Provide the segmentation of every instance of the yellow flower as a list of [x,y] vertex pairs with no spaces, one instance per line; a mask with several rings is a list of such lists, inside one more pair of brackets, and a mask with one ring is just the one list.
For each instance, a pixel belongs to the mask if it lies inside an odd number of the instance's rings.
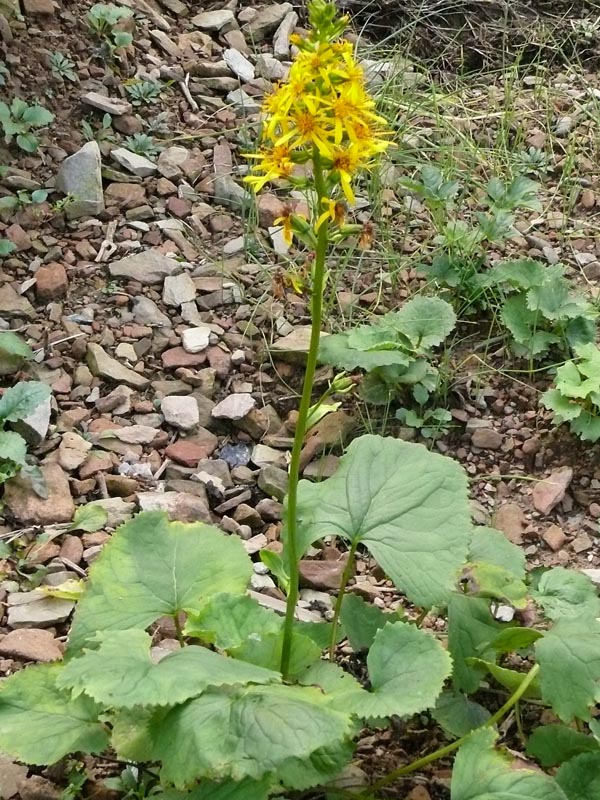
[[335,200],[324,198],[323,201],[323,205],[326,206],[326,210],[319,216],[314,229],[318,230],[325,221],[329,220],[335,224],[340,225],[343,223],[345,216],[345,209],[343,204]]
[[293,171],[294,165],[290,157],[290,149],[285,145],[279,145],[270,150],[264,150],[254,154],[245,154],[246,157],[258,159],[261,163],[256,165],[256,169],[261,170],[264,174],[259,176],[257,175],[245,176],[244,181],[253,186],[255,191],[260,191],[268,181],[284,178],[289,178]]
[[274,220],[274,226],[282,225],[283,229],[284,241],[291,246],[293,239],[292,215],[290,209],[286,209],[282,215]]

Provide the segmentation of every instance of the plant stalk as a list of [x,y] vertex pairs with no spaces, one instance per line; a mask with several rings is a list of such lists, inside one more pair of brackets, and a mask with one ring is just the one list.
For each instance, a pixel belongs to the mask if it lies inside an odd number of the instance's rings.
[[340,586],[334,610],[334,615],[332,621],[332,627],[329,651],[329,657],[332,662],[334,658],[338,626],[346,587],[354,571],[355,559],[357,544],[352,544],[348,554],[347,561],[343,572]]
[[414,772],[441,758],[454,752],[474,734],[481,729],[493,726],[509,712],[521,699],[539,672],[539,664],[535,664],[529,671],[520,685],[516,690],[495,714],[482,725],[455,741],[405,766],[390,772],[370,787],[369,794],[357,795],[362,800],[367,800],[376,792],[398,779]]
[[[286,606],[280,670],[285,680],[288,678],[295,612],[299,591],[299,556],[297,542],[297,495],[300,467],[300,459],[311,401],[313,382],[317,364],[323,305],[323,295],[326,275],[325,264],[328,242],[328,222],[326,221],[319,227],[312,279],[311,310],[311,333],[302,392],[290,461],[287,506],[286,548],[289,562],[289,588]],[[314,181],[317,194],[317,217],[322,206],[322,200],[327,198],[327,191],[320,157],[317,149],[313,148]]]

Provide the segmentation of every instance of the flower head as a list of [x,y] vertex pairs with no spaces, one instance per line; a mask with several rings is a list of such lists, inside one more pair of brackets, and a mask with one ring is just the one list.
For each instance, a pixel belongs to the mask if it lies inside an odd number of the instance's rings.
[[336,208],[342,195],[351,204],[355,199],[352,184],[357,173],[372,166],[375,157],[389,146],[389,133],[385,120],[376,113],[375,102],[367,90],[363,70],[356,60],[352,44],[340,37],[347,23],[347,18],[338,17],[334,3],[323,0],[312,0],[309,4],[309,21],[312,29],[306,39],[295,35],[291,39],[299,51],[292,65],[287,82],[278,85],[263,103],[263,125],[260,150],[249,157],[256,159],[252,173],[244,179],[258,192],[268,181],[292,178],[295,165],[309,162],[323,170],[329,205],[328,210],[318,209],[316,229],[327,221],[339,222],[340,215]]

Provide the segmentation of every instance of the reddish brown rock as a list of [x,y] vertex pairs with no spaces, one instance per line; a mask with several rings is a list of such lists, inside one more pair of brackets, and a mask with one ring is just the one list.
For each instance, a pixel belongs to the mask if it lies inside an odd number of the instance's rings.
[[535,486],[532,493],[533,504],[536,510],[545,515],[549,513],[564,497],[567,489],[570,484],[573,477],[573,470],[569,467],[564,467],[552,472],[550,476],[538,482]]
[[4,501],[14,517],[23,524],[51,524],[71,521],[75,508],[66,475],[57,463],[46,463],[41,468],[47,491],[47,499],[39,497],[33,490],[30,484],[18,476],[5,483]]
[[167,211],[178,218],[186,218],[191,212],[191,203],[185,199],[174,196],[168,198],[166,205]]
[[4,234],[6,238],[10,240],[15,245],[17,252],[25,251],[32,247],[32,241],[30,237],[22,227],[18,224],[14,223],[7,228]]
[[566,541],[566,537],[562,529],[557,525],[551,525],[544,533],[542,537],[547,546],[554,552],[557,552],[562,549]]
[[62,650],[60,644],[48,630],[30,628],[11,631],[0,642],[0,656],[8,657],[26,661],[48,662],[62,659]]
[[189,353],[181,347],[175,347],[163,352],[161,358],[164,369],[175,369],[181,367],[192,367],[199,366],[205,363],[207,354],[203,351],[198,353]]
[[510,502],[502,505],[497,509],[493,517],[492,524],[493,526],[504,533],[509,540],[514,544],[521,544],[523,540],[523,533],[525,526],[525,520],[523,510],[515,503]]
[[167,447],[164,454],[173,461],[187,467],[193,468],[197,467],[200,460],[209,457],[215,449],[217,440],[214,436],[214,443],[208,440],[204,443],[186,439],[180,439]]
[[258,205],[259,222],[262,228],[267,228],[273,226],[276,219],[282,216],[286,209],[286,204],[280,198],[273,194],[266,193],[259,195]]
[[111,183],[104,192],[106,206],[116,206],[121,210],[126,210],[137,207],[144,204],[146,200],[146,196],[145,189],[140,184],[124,183]]
[[314,589],[321,590],[339,589],[341,585],[342,575],[345,567],[345,563],[341,561],[319,561],[304,559],[299,562],[301,580],[304,585]]

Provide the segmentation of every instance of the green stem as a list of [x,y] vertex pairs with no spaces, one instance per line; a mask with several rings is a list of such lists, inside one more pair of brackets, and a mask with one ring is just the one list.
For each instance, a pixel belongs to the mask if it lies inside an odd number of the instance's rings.
[[176,637],[181,647],[185,647],[185,640],[183,635],[183,631],[180,620],[179,616],[179,612],[176,612],[173,616],[175,627],[176,633]]
[[334,658],[338,625],[342,607],[345,590],[348,583],[353,574],[355,561],[355,556],[357,545],[353,543],[348,553],[347,561],[343,572],[340,586],[334,610],[334,615],[332,621],[332,627],[329,651],[329,657],[332,662]]
[[[295,612],[299,591],[299,570],[298,561],[300,556],[297,545],[297,492],[300,468],[300,459],[306,428],[306,424],[311,402],[313,384],[317,363],[321,324],[325,278],[325,264],[328,242],[328,223],[325,222],[319,227],[313,273],[311,303],[311,333],[301,398],[290,463],[287,502],[287,518],[286,547],[289,559],[289,589],[287,599],[280,670],[284,678],[288,678]],[[322,208],[322,200],[328,196],[320,156],[315,147],[313,154],[314,181],[317,194],[317,216]]]
[[389,773],[370,787],[370,794],[362,796],[363,800],[398,779],[416,771],[441,758],[450,754],[456,750],[475,733],[481,729],[493,726],[508,713],[523,696],[539,672],[539,665],[535,664],[527,674],[517,689],[494,715],[489,718],[483,725],[448,745]]

